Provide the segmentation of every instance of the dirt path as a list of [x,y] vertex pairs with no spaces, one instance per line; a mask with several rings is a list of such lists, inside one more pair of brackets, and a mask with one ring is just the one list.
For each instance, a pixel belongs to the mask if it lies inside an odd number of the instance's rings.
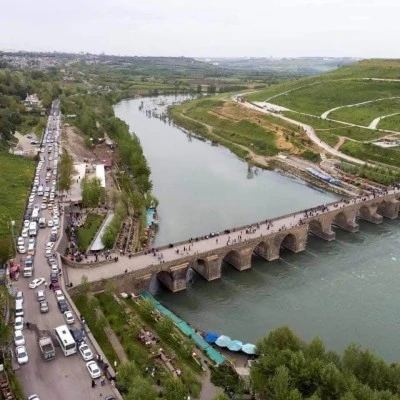
[[342,145],[343,145],[346,140],[346,137],[340,136],[339,139],[338,143],[336,144],[334,148],[335,150],[339,150]]
[[62,130],[62,134],[63,146],[73,158],[74,162],[83,162],[85,159],[94,161],[95,157],[94,153],[85,146],[84,140],[82,136],[78,134],[76,128],[68,125],[64,125]]

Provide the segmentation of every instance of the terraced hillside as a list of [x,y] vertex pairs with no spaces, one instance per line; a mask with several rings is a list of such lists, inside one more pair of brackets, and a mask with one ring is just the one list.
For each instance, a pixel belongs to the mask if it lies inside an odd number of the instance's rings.
[[319,76],[288,82],[246,95],[246,99],[268,109],[268,103],[286,108],[281,113],[290,118],[307,124],[314,128],[315,132],[320,139],[344,153],[366,161],[398,166],[399,147],[385,148],[379,147],[373,143],[384,138],[393,141],[400,140],[400,60],[365,60],[358,63],[340,68],[334,71]]

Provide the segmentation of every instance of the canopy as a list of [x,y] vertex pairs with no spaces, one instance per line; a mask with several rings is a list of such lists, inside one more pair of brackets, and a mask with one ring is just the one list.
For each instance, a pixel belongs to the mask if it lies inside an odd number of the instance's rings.
[[241,349],[243,352],[249,355],[253,355],[256,354],[256,346],[254,344],[246,343],[248,344],[244,344]]
[[243,343],[240,341],[238,340],[234,340],[227,346],[229,350],[234,351],[238,351],[242,349],[242,347]]
[[215,343],[218,338],[219,336],[220,338],[220,334],[219,334],[212,332],[208,332],[204,337],[205,340],[209,343]]
[[231,342],[232,341],[230,337],[223,335],[222,335],[218,337],[218,339],[214,343],[220,347],[227,347]]

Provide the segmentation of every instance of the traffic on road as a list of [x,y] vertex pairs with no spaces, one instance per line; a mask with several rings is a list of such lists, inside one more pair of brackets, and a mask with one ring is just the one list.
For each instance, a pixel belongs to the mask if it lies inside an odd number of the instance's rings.
[[58,201],[57,184],[58,163],[61,151],[61,123],[60,100],[55,100],[52,105],[45,132],[39,151],[39,160],[25,214],[22,231],[16,241],[18,257],[22,270],[15,276],[12,290],[15,297],[15,311],[13,340],[14,344],[13,363],[25,391],[26,397],[41,400],[96,399],[103,396],[107,399],[115,399],[111,386],[105,383],[102,370],[94,359],[94,351],[86,336],[85,323],[82,317],[75,315],[61,288],[62,266],[58,265],[55,249],[56,245],[62,234],[62,223],[63,211]]

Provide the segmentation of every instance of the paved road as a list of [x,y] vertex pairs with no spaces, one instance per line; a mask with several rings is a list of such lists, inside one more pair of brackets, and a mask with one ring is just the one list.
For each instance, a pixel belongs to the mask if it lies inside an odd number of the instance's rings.
[[[240,241],[239,236],[242,235],[242,241],[257,238],[264,238],[283,229],[291,228],[298,225],[301,219],[305,222],[309,221],[304,216],[304,210],[296,213],[292,214],[273,220],[273,226],[268,229],[266,222],[260,223],[258,227],[254,224],[254,230],[246,235],[245,230],[236,229],[236,231],[228,234],[222,233],[217,237],[212,237],[193,242],[191,249],[187,250],[188,244],[174,245],[174,248],[167,248],[160,250],[157,254],[162,254],[164,262],[179,260],[191,255],[200,254],[214,249],[221,248],[233,243],[234,240]],[[75,285],[79,285],[83,275],[87,275],[89,282],[110,278],[117,275],[124,274],[125,270],[128,272],[137,271],[152,265],[160,264],[158,257],[151,254],[138,254],[129,259],[128,256],[119,256],[119,260],[115,263],[105,264],[89,269],[68,268],[68,272],[69,280]],[[329,204],[324,211],[318,210],[313,213],[314,216],[336,211],[348,205],[345,199],[341,201]],[[357,204],[370,199],[374,198],[372,194],[355,197],[349,201],[353,204]],[[400,188],[389,189],[388,194],[400,193]],[[90,256],[88,261],[95,261]],[[175,253],[178,248],[179,254]]]
[[[19,378],[24,388],[26,396],[34,393],[38,394],[41,400],[97,399],[101,396],[111,395],[112,391],[110,386],[91,388],[91,379],[86,368],[85,363],[79,354],[67,357],[64,356],[60,348],[56,346],[56,359],[48,362],[43,361],[34,331],[24,328],[24,332],[29,360],[28,364],[22,365],[17,372]],[[37,324],[39,329],[52,331],[57,326],[65,324],[64,316],[58,310],[53,290],[45,289],[44,285],[35,290],[29,289],[27,284],[34,278],[43,277],[49,281],[50,269],[45,258],[45,245],[49,240],[50,228],[39,229],[36,239],[36,253],[34,257],[34,276],[30,278],[25,278],[21,275],[18,281],[13,283],[14,290],[22,290],[24,294],[24,303],[25,321]],[[50,309],[49,313],[43,314],[39,313],[39,306],[35,292],[40,289],[45,290]],[[49,162],[47,152],[45,156],[46,162],[41,171],[41,181],[45,182],[46,166],[53,165],[53,161]],[[41,211],[41,216],[47,219],[51,218],[50,209]],[[41,203],[41,197],[37,196],[33,204]],[[26,257],[20,256],[16,260],[22,260]],[[76,314],[74,320],[78,320]],[[75,326],[80,327],[76,322]]]

